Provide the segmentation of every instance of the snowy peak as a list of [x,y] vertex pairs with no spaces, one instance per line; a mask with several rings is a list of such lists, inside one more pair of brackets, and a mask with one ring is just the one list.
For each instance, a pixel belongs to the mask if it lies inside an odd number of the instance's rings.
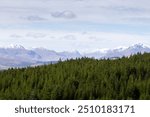
[[0,48],[9,49],[26,49],[21,45],[10,44],[10,45],[3,47],[1,46]]
[[26,49],[21,45],[16,45],[12,44],[7,48],[18,49]]
[[143,44],[139,43],[134,45],[133,45],[128,48],[133,49],[141,49],[146,48],[148,47]]
[[131,53],[129,54],[135,54],[139,52],[142,53],[146,52],[150,52],[150,47],[140,43],[141,44],[136,44],[132,46],[131,46],[125,50],[129,52]]
[[131,46],[127,47],[119,47],[112,49],[101,49],[98,51],[97,51],[90,53],[86,53],[85,56],[89,57],[93,57],[98,59],[103,58],[107,58],[118,57],[129,56],[135,54],[139,53],[138,52],[142,53],[147,52],[149,53],[150,51],[150,47],[140,43],[136,44],[135,44]]

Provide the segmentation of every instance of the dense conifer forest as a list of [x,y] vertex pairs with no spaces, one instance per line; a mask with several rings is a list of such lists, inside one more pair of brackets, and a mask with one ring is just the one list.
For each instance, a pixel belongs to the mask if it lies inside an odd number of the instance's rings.
[[78,99],[85,100],[104,100],[108,99],[109,100],[113,99],[116,100],[129,99],[133,100],[144,99],[150,99],[150,54],[146,53],[144,54],[140,54],[134,55],[130,57],[125,57],[113,60],[109,59],[98,60],[91,58],[81,58],[74,60],[60,61],[56,64],[45,65],[41,66],[17,69],[12,69],[0,71],[0,99],[13,99],[30,100],[28,99],[35,100],[54,100],[52,99],[61,100],[68,100],[72,99],[74,100]]

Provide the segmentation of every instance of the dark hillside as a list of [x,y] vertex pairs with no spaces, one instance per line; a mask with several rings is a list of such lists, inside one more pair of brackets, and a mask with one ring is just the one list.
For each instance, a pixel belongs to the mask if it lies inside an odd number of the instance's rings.
[[146,53],[142,55],[140,54],[132,56],[129,58],[124,58],[113,60],[99,60],[84,58],[74,60],[70,60],[62,62],[55,64],[40,66],[33,68],[11,69],[0,72],[0,99],[42,99],[59,99],[57,100],[68,99],[150,99],[150,54]]

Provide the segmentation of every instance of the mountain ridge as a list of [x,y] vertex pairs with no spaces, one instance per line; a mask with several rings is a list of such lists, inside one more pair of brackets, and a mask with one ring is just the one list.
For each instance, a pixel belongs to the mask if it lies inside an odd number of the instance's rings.
[[40,64],[40,65],[48,63],[53,62],[59,61],[60,59],[64,61],[65,60],[69,59],[73,59],[77,58],[86,57],[98,59],[107,58],[119,58],[125,56],[127,57],[131,55],[136,54],[139,52],[142,53],[146,52],[149,53],[150,51],[150,47],[146,45],[139,43],[137,44],[135,44],[128,47],[120,47],[112,49],[100,49],[96,51],[87,53],[82,53],[82,55],[79,51],[75,51],[71,52],[67,51],[57,52],[53,50],[49,50],[44,48],[37,48],[27,49],[21,45],[12,45],[4,47],[0,47],[0,67],[1,65],[0,69],[3,68],[18,67],[35,66]]

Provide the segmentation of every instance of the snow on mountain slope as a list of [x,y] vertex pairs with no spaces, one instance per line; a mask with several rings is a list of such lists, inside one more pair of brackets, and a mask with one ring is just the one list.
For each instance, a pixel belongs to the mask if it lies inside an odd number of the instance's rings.
[[129,56],[135,54],[139,53],[138,52],[142,53],[147,52],[149,53],[150,51],[150,47],[146,46],[142,44],[137,44],[127,47],[121,47],[113,49],[109,49],[104,52],[106,53],[99,51],[94,52],[92,53],[88,53],[84,55],[88,57],[93,57],[98,59],[101,58],[107,58],[118,57]]
[[135,54],[139,53],[138,52],[142,53],[147,52],[149,53],[150,52],[150,48],[146,46],[145,46],[142,44],[137,44],[133,45],[125,49],[121,49],[123,50],[117,49],[111,50],[108,52],[106,52],[108,53],[104,56],[108,58],[112,57],[116,57],[129,56]]
[[150,47],[146,46],[142,44],[136,44],[129,47],[121,47],[113,49],[100,49],[99,51],[95,51],[90,53],[81,54],[77,51],[71,52],[63,51],[65,52],[57,52],[52,50],[48,50],[43,48],[36,48],[29,50],[20,45],[13,45],[5,47],[0,47],[0,69],[2,69],[12,67],[16,67],[35,66],[40,64],[40,65],[48,63],[58,61],[61,57],[61,60],[64,60],[74,58],[89,57],[93,57],[98,59],[105,58],[112,58],[125,56],[129,56],[135,54],[139,52],[142,53],[146,52],[150,52]]

